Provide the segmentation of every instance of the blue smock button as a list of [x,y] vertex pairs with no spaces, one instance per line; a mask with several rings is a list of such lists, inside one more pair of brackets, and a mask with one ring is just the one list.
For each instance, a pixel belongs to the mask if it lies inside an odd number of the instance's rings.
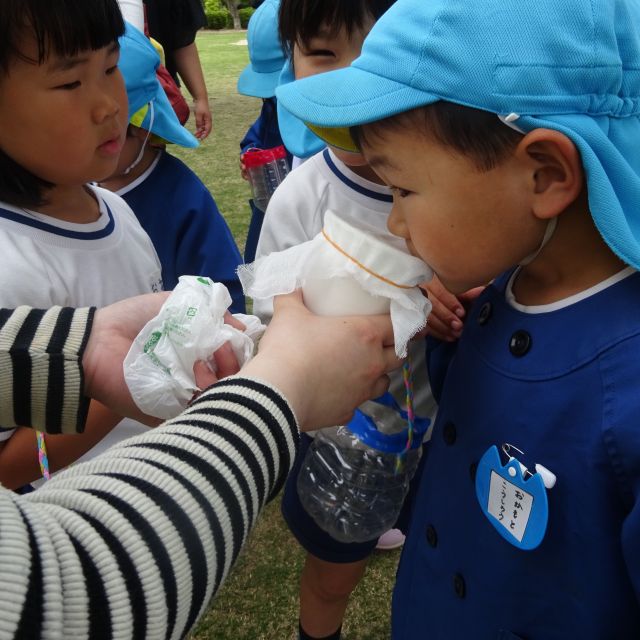
[[458,573],[455,573],[453,581],[454,591],[456,595],[461,599],[465,597],[466,593],[466,587],[464,579],[462,575]]
[[435,548],[437,545],[438,539],[436,530],[434,526],[430,524],[426,526],[426,531],[425,533],[427,542],[431,547]]
[[523,330],[517,330],[512,336],[509,343],[509,349],[512,355],[516,357],[522,357],[531,349],[532,339],[530,334]]
[[477,319],[478,324],[482,326],[486,324],[489,320],[491,316],[492,312],[492,306],[490,302],[485,302],[480,309]]
[[452,446],[456,441],[457,437],[457,433],[455,425],[451,422],[447,421],[444,426],[443,431],[443,437],[444,441],[448,446]]

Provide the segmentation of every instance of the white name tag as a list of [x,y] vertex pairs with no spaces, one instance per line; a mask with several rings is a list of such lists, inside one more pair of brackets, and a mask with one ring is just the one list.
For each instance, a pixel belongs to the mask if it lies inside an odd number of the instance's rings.
[[490,490],[488,504],[488,512],[521,543],[531,513],[533,502],[533,496],[504,478],[494,471],[491,471]]

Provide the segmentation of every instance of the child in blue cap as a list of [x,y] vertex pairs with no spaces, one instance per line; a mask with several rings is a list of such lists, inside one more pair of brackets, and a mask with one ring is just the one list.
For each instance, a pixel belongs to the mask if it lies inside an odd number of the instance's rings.
[[[240,143],[241,155],[250,149],[269,149],[284,145],[279,126],[275,92],[286,57],[281,45],[278,33],[278,13],[280,0],[265,0],[252,15],[248,25],[247,38],[250,61],[238,78],[237,89],[240,94],[262,99],[262,108],[259,116],[249,129]],[[252,213],[244,251],[244,262],[253,262],[265,212],[260,209],[252,199],[250,205]],[[247,179],[245,167],[241,160],[242,177]],[[291,153],[287,152],[287,161],[290,168],[292,160]]]
[[[325,212],[329,209],[358,227],[368,229],[391,243],[404,244],[387,231],[387,221],[393,200],[391,191],[379,179],[359,154],[346,153],[330,148],[315,154],[290,174],[274,193],[269,203],[256,254],[257,258],[309,241],[322,230]],[[368,559],[375,548],[391,549],[401,547],[405,537],[400,529],[394,528],[380,538],[360,543],[347,543],[336,540],[318,526],[305,510],[298,496],[297,481],[302,462],[312,441],[310,436],[303,435],[301,446],[283,493],[282,512],[290,530],[307,553],[300,584],[300,639],[305,640],[319,638],[337,640],[350,595],[364,574]],[[359,55],[364,38],[375,21],[393,4],[393,0],[361,0],[357,2],[341,0],[281,0],[279,25],[282,43],[292,62],[297,77],[312,76],[322,78],[322,72],[346,66]],[[416,399],[417,414],[432,417],[436,403],[429,391],[425,360],[425,341],[418,339],[410,344],[413,368],[419,389]],[[406,394],[401,374],[393,374],[392,389],[401,405]],[[266,319],[270,316],[270,301],[254,300],[254,312]],[[448,311],[461,328],[460,318]],[[463,307],[453,298],[457,307]]]
[[640,274],[640,146],[640,4],[631,0],[541,0],[533,4],[512,0],[400,0],[373,28],[357,61],[350,68],[287,86],[277,96],[294,114],[314,124],[326,139],[350,148],[354,138],[373,167],[395,191],[389,229],[402,236],[453,292],[492,281],[473,307],[445,377],[437,419],[399,569],[393,602],[393,638],[636,639],[640,625],[640,442],[638,424],[640,412]]
[[166,142],[189,148],[198,147],[198,141],[178,120],[156,76],[156,69],[160,62],[159,56],[147,37],[128,23],[124,36],[120,39],[121,53],[120,68],[124,78],[129,100],[129,126],[116,171],[100,184],[118,194],[127,202],[150,237],[158,254],[162,268],[162,278],[166,289],[174,288],[180,275],[204,275],[224,284],[233,298],[232,312],[244,312],[244,296],[235,271],[242,260],[229,228],[207,188],[189,167],[166,150]]

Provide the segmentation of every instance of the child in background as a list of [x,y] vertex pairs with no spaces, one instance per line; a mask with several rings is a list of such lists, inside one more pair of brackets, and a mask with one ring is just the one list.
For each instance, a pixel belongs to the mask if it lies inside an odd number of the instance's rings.
[[193,100],[193,107],[195,119],[195,136],[201,141],[208,137],[212,128],[212,117],[203,69],[195,40],[198,30],[207,26],[207,21],[202,0],[144,0],[144,5],[147,28],[146,33],[160,44],[164,50],[166,69],[174,81],[175,88],[179,88],[182,79]]
[[127,28],[127,50],[120,63],[130,101],[140,103],[138,96],[150,87],[157,91],[132,115],[116,171],[100,184],[123,198],[130,206],[152,241],[160,259],[165,289],[174,289],[180,275],[203,275],[223,284],[228,288],[233,300],[231,312],[245,312],[244,295],[235,271],[242,260],[232,235],[213,198],[203,183],[189,167],[166,151],[164,143],[169,142],[190,148],[198,146],[198,141],[179,122],[155,75],[159,60],[157,53],[146,36],[129,24]]
[[[358,154],[343,154],[336,149],[326,149],[308,160],[289,175],[274,193],[268,206],[256,254],[257,258],[312,240],[322,229],[325,213],[329,208],[342,217],[387,238],[389,242],[404,246],[404,241],[387,232],[387,222],[392,203],[392,193]],[[393,548],[403,545],[404,537],[400,530],[394,528],[380,539],[361,544],[346,544],[335,540],[317,526],[300,503],[296,487],[299,470],[312,438],[303,434],[300,450],[284,491],[282,505],[283,516],[293,534],[307,552],[300,587],[300,638],[339,638],[341,626],[350,595],[364,573],[368,558],[378,543],[381,548]],[[392,4],[392,0],[345,2],[341,0],[319,2],[315,0],[282,0],[280,11],[280,33],[285,49],[291,52],[296,77],[304,77],[346,66],[359,55],[363,39],[377,18]],[[417,387],[421,391],[416,397],[416,414],[432,417],[436,409],[427,381],[424,340],[416,340],[409,346]],[[393,374],[392,391],[400,404],[404,404],[405,392],[401,374]],[[270,305],[255,300],[253,312],[265,319],[271,314]],[[457,331],[461,326],[461,320],[455,317]],[[455,300],[456,308],[463,309]]]
[[[124,25],[116,0],[57,1],[54,8],[34,0],[25,0],[18,15],[26,16],[33,29],[27,32],[23,23],[2,25],[5,32],[20,34],[0,42],[0,234],[0,305],[13,308],[23,304],[44,308],[59,304],[66,307],[103,306],[126,297],[162,289],[160,264],[152,243],[125,202],[115,194],[90,184],[114,173],[124,142],[128,116],[126,89],[118,67],[119,49],[118,37],[124,33]],[[46,436],[51,471],[65,466],[98,441],[108,434],[115,441],[146,429],[141,423],[120,419],[97,402],[91,402],[85,433],[81,436]],[[0,481],[7,486],[18,487],[40,475],[35,433],[29,428],[6,433],[0,456]],[[49,424],[51,432],[62,426]],[[32,33],[45,34],[38,40]],[[78,438],[71,446],[68,438]]]
[[[446,375],[437,419],[399,569],[393,604],[393,639],[444,638],[530,638],[632,639],[640,628],[640,441],[638,437],[640,362],[640,213],[640,77],[636,69],[640,53],[640,4],[631,0],[608,0],[523,3],[512,0],[481,0],[474,2],[399,0],[369,34],[360,58],[351,68],[289,86],[277,97],[298,116],[321,127],[359,126],[352,132],[368,160],[395,191],[390,228],[436,271],[444,285],[454,292],[492,281],[473,307]],[[325,129],[325,138],[336,141],[332,130]]]
[[[283,145],[278,123],[275,89],[278,84],[281,71],[286,59],[280,43],[278,31],[278,18],[279,0],[265,0],[250,18],[247,33],[248,49],[250,61],[238,78],[237,89],[240,94],[263,99],[260,115],[249,129],[240,143],[241,155],[250,149],[269,149]],[[250,199],[251,218],[244,251],[244,259],[247,263],[253,261],[258,240],[265,213]],[[247,179],[246,170],[241,158],[241,170],[243,179]],[[287,153],[287,163],[291,166],[291,154]]]

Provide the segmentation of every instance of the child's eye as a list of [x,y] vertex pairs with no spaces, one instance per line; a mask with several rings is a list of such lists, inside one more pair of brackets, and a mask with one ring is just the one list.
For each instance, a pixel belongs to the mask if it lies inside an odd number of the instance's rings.
[[74,82],[65,83],[54,88],[68,91],[73,90],[80,87],[82,82],[78,81],[72,81]]
[[118,69],[118,65],[114,65],[106,70],[106,74],[108,75],[112,75]]
[[390,188],[394,194],[395,195],[396,195],[400,198],[404,198],[411,194],[411,191],[397,187],[393,186],[390,186]]
[[314,49],[316,50],[312,50],[307,53],[308,56],[327,57],[335,57],[335,55],[333,51],[326,49]]

